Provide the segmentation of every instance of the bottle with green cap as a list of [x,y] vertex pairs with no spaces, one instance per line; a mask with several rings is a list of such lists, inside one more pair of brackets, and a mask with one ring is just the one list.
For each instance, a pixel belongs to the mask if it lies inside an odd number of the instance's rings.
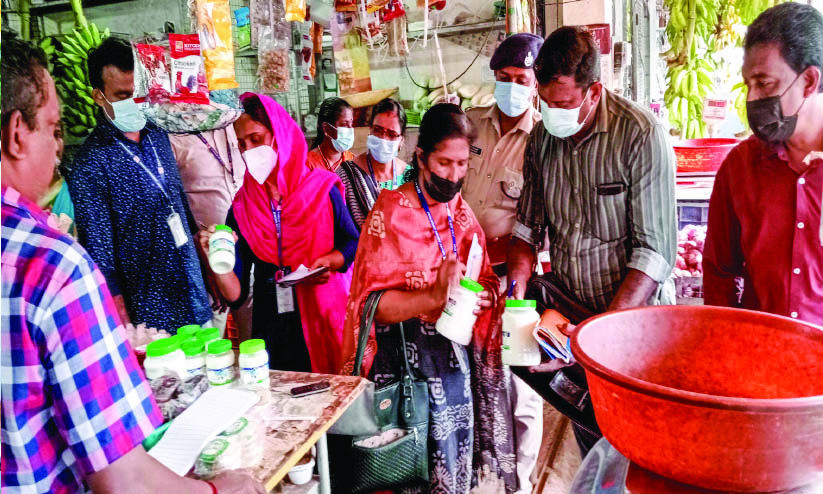
[[508,299],[506,303],[506,307],[502,319],[503,342],[502,347],[502,364],[512,366],[531,366],[540,364],[541,356],[539,345],[533,334],[535,327],[539,322],[540,317],[536,309],[537,305],[535,300],[520,300]]
[[225,225],[215,225],[215,232],[210,235],[209,240],[209,251],[208,255],[210,267],[215,274],[226,274],[232,271],[235,265],[235,241],[233,232],[231,228]]
[[265,341],[261,339],[250,339],[240,344],[239,349],[239,359],[240,381],[243,386],[252,389],[262,388],[263,389],[269,389],[270,384],[269,373],[269,356],[265,347]]
[[197,375],[206,375],[206,355],[205,346],[203,342],[195,338],[193,338],[181,344],[181,349],[185,355],[186,369],[186,374],[183,379],[188,379]]
[[177,335],[181,344],[184,342],[194,338],[201,329],[200,325],[194,324],[180,327],[177,331]]
[[204,328],[196,333],[196,337],[199,341],[203,342],[207,349],[210,342],[217,340],[221,338],[220,331],[218,328],[211,327],[213,328]]
[[472,339],[473,328],[478,316],[473,313],[477,309],[478,295],[485,290],[483,286],[469,278],[463,278],[457,286],[450,287],[447,301],[444,309],[435,326],[436,330],[445,337],[462,345],[468,345]]
[[206,360],[207,370],[207,376],[210,384],[214,386],[221,386],[230,384],[235,381],[235,356],[231,346],[231,341],[227,339],[219,339],[209,342],[208,347]]
[[150,380],[156,379],[171,372],[177,373],[181,378],[185,377],[186,368],[185,361],[185,354],[181,351],[177,338],[173,337],[169,337],[156,340],[148,344],[146,348],[146,357],[143,364],[146,378]]

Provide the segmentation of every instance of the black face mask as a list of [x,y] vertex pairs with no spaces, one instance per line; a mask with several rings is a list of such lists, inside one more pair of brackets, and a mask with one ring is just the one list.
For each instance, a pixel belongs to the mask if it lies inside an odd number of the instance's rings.
[[446,203],[452,200],[461,189],[463,184],[463,179],[461,178],[458,182],[454,182],[439,176],[432,172],[430,172],[430,180],[424,181],[424,186],[428,194],[436,201],[440,203]]
[[805,99],[796,113],[792,116],[784,117],[782,110],[781,99],[795,83],[799,76],[794,81],[780,96],[773,96],[747,102],[747,119],[754,134],[760,139],[767,142],[785,142],[792,136],[796,128],[799,113],[805,103]]

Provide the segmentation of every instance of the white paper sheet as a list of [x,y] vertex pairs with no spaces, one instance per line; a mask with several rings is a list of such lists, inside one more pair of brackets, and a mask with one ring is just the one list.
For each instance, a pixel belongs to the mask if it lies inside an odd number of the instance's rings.
[[313,270],[310,270],[301,264],[295,271],[283,277],[278,283],[279,285],[286,286],[292,286],[310,278],[317,276],[329,270],[327,267],[320,267]]
[[198,455],[208,442],[231,425],[235,421],[245,414],[259,399],[256,393],[248,391],[223,387],[212,387],[179,416],[172,423],[161,440],[148,454],[178,475],[185,475],[193,466]]

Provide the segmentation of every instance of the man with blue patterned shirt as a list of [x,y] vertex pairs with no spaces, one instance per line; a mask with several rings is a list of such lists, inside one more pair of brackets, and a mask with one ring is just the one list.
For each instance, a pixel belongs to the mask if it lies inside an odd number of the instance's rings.
[[167,134],[152,123],[147,123],[134,100],[134,64],[129,43],[116,38],[108,38],[89,55],[88,65],[94,100],[101,108],[97,125],[78,153],[68,179],[75,210],[79,240],[99,266],[115,299],[124,322],[142,323],[174,333],[178,327],[190,324],[203,324],[211,319],[212,314],[192,233],[198,229],[190,210]]
[[101,273],[84,249],[70,237],[48,226],[46,214],[35,203],[45,194],[54,171],[60,115],[54,84],[47,71],[45,53],[29,43],[3,35],[2,150],[2,311],[0,317],[0,411],[2,440],[0,484],[3,494],[76,494],[90,490],[95,494],[154,494],[160,492],[200,494],[253,494],[265,492],[262,486],[247,476],[230,471],[208,482],[179,477],[147,454],[140,444],[163,420],[131,348],[118,325],[117,311]]

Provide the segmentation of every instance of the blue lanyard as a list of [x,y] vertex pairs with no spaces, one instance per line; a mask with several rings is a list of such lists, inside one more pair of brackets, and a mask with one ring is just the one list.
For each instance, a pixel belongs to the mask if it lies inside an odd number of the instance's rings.
[[[425,211],[442,255],[442,259],[446,261],[447,255],[443,243],[433,218],[428,204],[423,194],[419,184],[419,180],[414,181],[416,191],[422,206]],[[453,248],[453,252],[457,257],[457,245],[452,216],[448,204],[445,204],[446,208],[449,227],[452,239]]]
[[[367,164],[369,168],[370,173],[373,180],[378,193],[380,188],[380,182],[377,181],[375,173],[373,167],[371,158],[369,153],[367,153]],[[388,190],[393,190],[398,187],[397,181],[397,177],[395,164],[395,160],[392,158],[392,179],[393,187]]]
[[273,201],[270,201],[271,209],[276,229],[278,246],[278,254],[280,267],[285,267],[283,258],[282,239],[282,225],[281,221],[282,207],[282,197],[278,202],[276,208]]
[[151,146],[156,160],[157,172],[157,176],[149,170],[143,162],[141,158],[136,155],[124,144],[119,140],[116,141],[131,158],[146,172],[169,201],[169,202],[173,212],[173,208],[171,198],[167,190],[167,184],[165,179],[164,170],[155,147],[150,137],[146,136]]
[[226,135],[227,143],[227,149],[229,165],[228,163],[228,167],[218,152],[207,140],[199,131],[196,135],[208,149],[222,167],[227,169],[232,177],[234,181],[233,160],[230,142],[229,144],[228,134]]

